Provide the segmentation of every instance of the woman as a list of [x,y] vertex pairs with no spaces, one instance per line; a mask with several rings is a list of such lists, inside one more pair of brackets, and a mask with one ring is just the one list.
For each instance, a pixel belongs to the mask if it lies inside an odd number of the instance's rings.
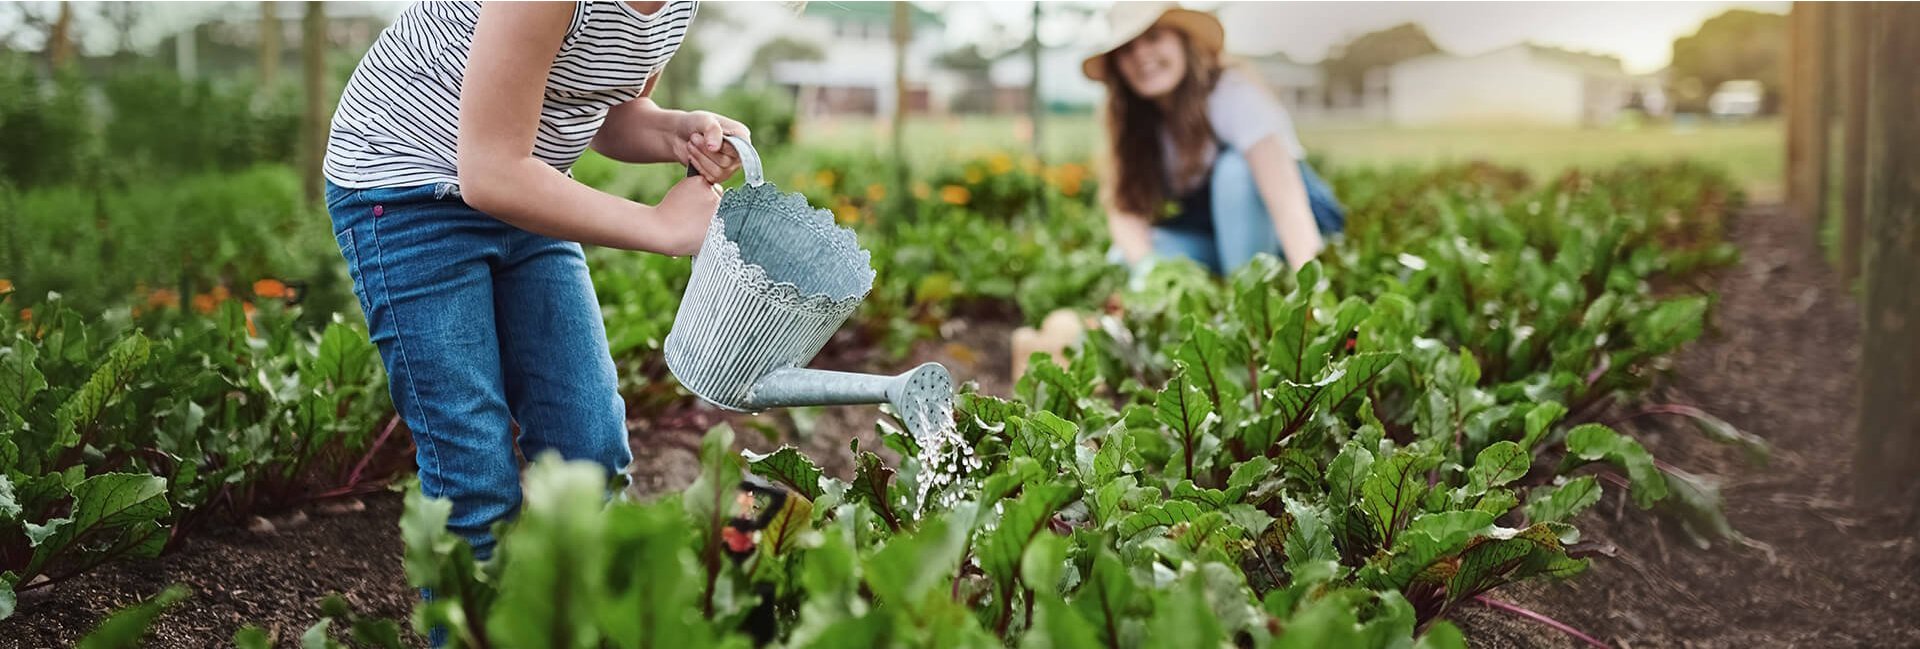
[[[742,124],[714,114],[663,109],[647,96],[682,40],[698,6],[683,1],[550,3],[433,2],[411,5],[380,37],[355,70],[334,114],[325,165],[327,201],[336,237],[390,378],[390,394],[414,438],[423,493],[452,501],[449,529],[469,539],[477,557],[491,556],[491,525],[513,514],[521,500],[516,446],[526,459],[551,450],[566,458],[596,462],[619,484],[631,458],[614,366],[580,243],[677,256],[696,252],[718,204],[716,184],[738,170],[737,155],[722,146],[722,134],[748,135]],[[589,146],[612,159],[636,163],[681,163],[697,170],[652,207],[594,190],[572,179],[567,171]]]
[[1230,273],[1261,253],[1277,254],[1298,270],[1324,247],[1323,235],[1340,231],[1345,214],[1324,182],[1308,166],[1287,112],[1250,72],[1226,65],[1222,60],[1223,28],[1213,16],[1163,3],[1116,3],[1109,16],[1114,45],[1083,62],[1083,73],[1107,86],[1109,97],[1105,115],[1108,152],[1100,181],[1117,255],[1138,271],[1152,257],[1186,257],[1219,274]]

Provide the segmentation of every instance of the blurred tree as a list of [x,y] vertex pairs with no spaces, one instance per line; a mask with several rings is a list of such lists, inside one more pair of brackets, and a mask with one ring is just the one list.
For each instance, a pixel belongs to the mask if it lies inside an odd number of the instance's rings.
[[1371,70],[1387,67],[1402,61],[1441,51],[1422,27],[1413,23],[1404,23],[1387,29],[1364,34],[1344,44],[1335,47],[1323,63],[1327,76],[1329,95],[1341,90],[1356,96],[1365,91],[1366,74]]
[[58,17],[53,26],[46,49],[50,64],[56,68],[62,67],[71,59],[72,47],[73,3],[69,2],[61,2],[59,6]]
[[302,52],[304,66],[304,117],[302,128],[304,147],[302,151],[303,187],[310,202],[319,200],[322,192],[322,169],[328,124],[328,88],[325,56],[327,49],[325,2],[307,2],[303,25]]
[[264,1],[259,3],[260,7],[259,39],[259,78],[261,92],[267,92],[275,78],[281,54],[280,41],[281,24],[278,19],[274,2]]
[[1682,112],[1705,112],[1708,97],[1722,82],[1739,79],[1757,80],[1766,88],[1762,111],[1772,113],[1778,109],[1786,59],[1787,37],[1787,16],[1735,8],[1705,21],[1694,34],[1676,39],[1673,44],[1670,82],[1674,89],[1675,109]]
[[755,51],[743,76],[743,82],[749,86],[761,87],[772,83],[773,68],[776,63],[786,61],[824,61],[825,54],[821,47],[813,43],[796,39],[786,36],[781,36],[767,42]]
[[690,28],[690,33],[662,71],[656,89],[656,100],[669,108],[688,108],[700,92],[703,78],[702,71],[706,57],[706,49],[700,45],[708,40],[698,35],[716,26],[737,24],[721,5],[714,3],[705,3],[700,6],[698,16]]

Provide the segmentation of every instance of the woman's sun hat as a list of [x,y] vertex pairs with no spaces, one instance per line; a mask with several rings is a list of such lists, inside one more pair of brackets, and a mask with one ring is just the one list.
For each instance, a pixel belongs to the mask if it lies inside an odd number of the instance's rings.
[[1109,36],[1093,54],[1083,62],[1083,74],[1094,81],[1104,81],[1106,73],[1105,57],[1144,34],[1156,25],[1164,25],[1180,30],[1198,47],[1216,54],[1222,50],[1224,43],[1224,28],[1217,18],[1209,13],[1180,8],[1175,2],[1123,2],[1115,2],[1107,13]]

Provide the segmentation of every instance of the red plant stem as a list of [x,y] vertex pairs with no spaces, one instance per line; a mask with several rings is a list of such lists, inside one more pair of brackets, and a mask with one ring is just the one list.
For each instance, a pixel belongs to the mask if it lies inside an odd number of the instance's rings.
[[350,474],[345,486],[350,487],[358,485],[361,475],[370,461],[378,452],[397,427],[400,418],[397,413],[390,416],[388,424],[377,438],[371,448],[359,460]]
[[1540,613],[1484,595],[1475,595],[1472,600],[1482,605],[1554,628],[1591,646],[1600,649],[1609,649],[1608,645],[1564,623]]

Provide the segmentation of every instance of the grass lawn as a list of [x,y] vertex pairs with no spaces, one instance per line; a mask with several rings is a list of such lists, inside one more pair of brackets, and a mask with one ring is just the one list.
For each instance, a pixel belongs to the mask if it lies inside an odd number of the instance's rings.
[[[1686,157],[1725,167],[1746,188],[1755,202],[1779,199],[1784,161],[1784,138],[1779,121],[1767,120],[1732,124],[1648,124],[1635,127],[1579,129],[1572,128],[1483,126],[1396,128],[1354,124],[1304,123],[1299,129],[1307,149],[1337,165],[1392,165],[1480,159],[1522,167],[1537,176],[1552,175],[1571,166],[1607,165],[1633,159],[1664,160]],[[1022,120],[1009,117],[920,118],[908,122],[909,156],[918,163],[970,157],[986,152],[1025,148]],[[887,151],[887,124],[872,120],[803,121],[797,138],[805,148]],[[1095,149],[1097,126],[1092,116],[1057,116],[1043,123],[1042,134],[1050,158],[1085,158]]]

